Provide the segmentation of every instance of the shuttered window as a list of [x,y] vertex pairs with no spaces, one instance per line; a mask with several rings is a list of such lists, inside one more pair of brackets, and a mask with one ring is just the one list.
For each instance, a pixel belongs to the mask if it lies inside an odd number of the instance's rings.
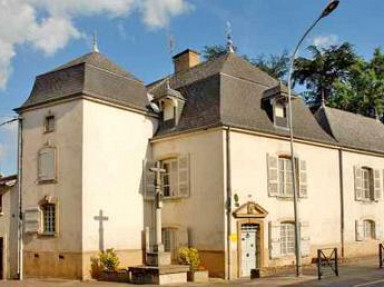
[[38,168],[38,177],[39,181],[52,181],[57,179],[57,152],[55,147],[45,147],[39,151]]
[[289,158],[281,158],[280,156],[279,161],[279,195],[284,196],[293,196],[292,171],[292,166],[291,159]]
[[292,254],[295,252],[295,237],[294,224],[290,222],[282,222],[280,226],[280,249],[281,255],[285,255]]
[[178,160],[176,159],[170,159],[172,160],[167,160],[162,162],[162,168],[165,169],[165,174],[164,172],[162,176],[163,192],[163,196],[166,197],[176,197],[178,194]]
[[369,200],[373,199],[373,190],[372,185],[373,179],[372,170],[367,168],[362,168],[362,188],[363,198],[365,199],[369,199]]
[[363,225],[364,231],[363,229],[364,235],[364,239],[374,239],[375,237],[375,225],[374,221],[370,220],[364,220]]

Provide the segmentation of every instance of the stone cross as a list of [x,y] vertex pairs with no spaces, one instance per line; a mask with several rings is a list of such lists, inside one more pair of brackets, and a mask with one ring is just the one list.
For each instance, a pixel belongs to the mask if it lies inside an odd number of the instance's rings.
[[161,174],[166,172],[166,170],[161,168],[161,166],[160,161],[156,161],[156,166],[149,169],[150,171],[155,173],[156,175],[155,187],[156,197],[156,245],[155,249],[159,252],[160,252],[164,251],[164,247],[162,243],[161,232],[162,234],[162,213],[161,215],[162,204],[161,197],[162,199],[161,182]]
[[108,221],[109,218],[105,216],[103,216],[103,211],[101,208],[99,211],[99,215],[94,217],[95,220],[99,221],[99,249],[100,251],[104,251],[104,227],[103,223],[104,221]]

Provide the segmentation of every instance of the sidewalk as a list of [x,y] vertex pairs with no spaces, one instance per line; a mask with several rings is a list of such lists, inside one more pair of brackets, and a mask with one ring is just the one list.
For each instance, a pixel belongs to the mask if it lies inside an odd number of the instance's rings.
[[[331,274],[331,271],[325,272],[325,278],[319,281],[317,278],[317,270],[315,265],[309,267],[305,267],[303,273],[305,275],[297,279],[294,275],[294,270],[286,272],[275,277],[263,278],[251,280],[247,279],[241,279],[228,282],[220,279],[211,279],[209,283],[205,284],[189,283],[181,286],[192,287],[202,287],[206,286],[221,287],[249,286],[266,287],[289,286],[289,287],[300,286],[304,287],[309,286],[324,286],[345,287],[349,286],[362,287],[384,287],[384,269],[378,269],[378,258],[370,258],[340,265],[339,272],[340,276],[337,277]],[[125,283],[116,283],[89,281],[83,282],[71,280],[51,279],[27,279],[21,282],[17,281],[0,281],[0,287],[17,287],[21,286],[26,287],[106,287],[139,286]],[[143,285],[150,287],[153,285]]]

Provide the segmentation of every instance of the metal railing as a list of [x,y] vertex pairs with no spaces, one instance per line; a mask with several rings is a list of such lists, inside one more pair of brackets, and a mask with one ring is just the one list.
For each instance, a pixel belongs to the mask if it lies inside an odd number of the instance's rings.
[[384,266],[384,247],[383,243],[380,243],[379,246],[379,268],[383,268]]
[[[318,280],[321,280],[324,274],[324,269],[326,268],[330,268],[336,276],[339,276],[338,263],[338,255],[337,248],[328,248],[324,249],[318,249],[317,252],[317,258],[318,276]],[[331,251],[329,252],[328,253],[329,255],[325,254],[328,252],[325,251]]]

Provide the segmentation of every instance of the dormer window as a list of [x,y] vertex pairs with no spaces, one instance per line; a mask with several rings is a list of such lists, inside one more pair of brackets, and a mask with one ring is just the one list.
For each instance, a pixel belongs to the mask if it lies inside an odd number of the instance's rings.
[[275,127],[279,128],[288,129],[288,98],[287,89],[284,85],[280,84],[276,86],[265,91],[262,101],[263,107],[271,121]]
[[54,131],[55,127],[55,116],[50,114],[45,117],[45,132],[48,133]]
[[273,104],[273,117],[275,127],[288,128],[287,111],[287,102],[285,98],[280,98],[282,99],[275,99],[274,103]]
[[286,118],[287,115],[286,110],[286,106],[283,104],[279,102],[278,101],[275,105],[275,116],[278,118]]

